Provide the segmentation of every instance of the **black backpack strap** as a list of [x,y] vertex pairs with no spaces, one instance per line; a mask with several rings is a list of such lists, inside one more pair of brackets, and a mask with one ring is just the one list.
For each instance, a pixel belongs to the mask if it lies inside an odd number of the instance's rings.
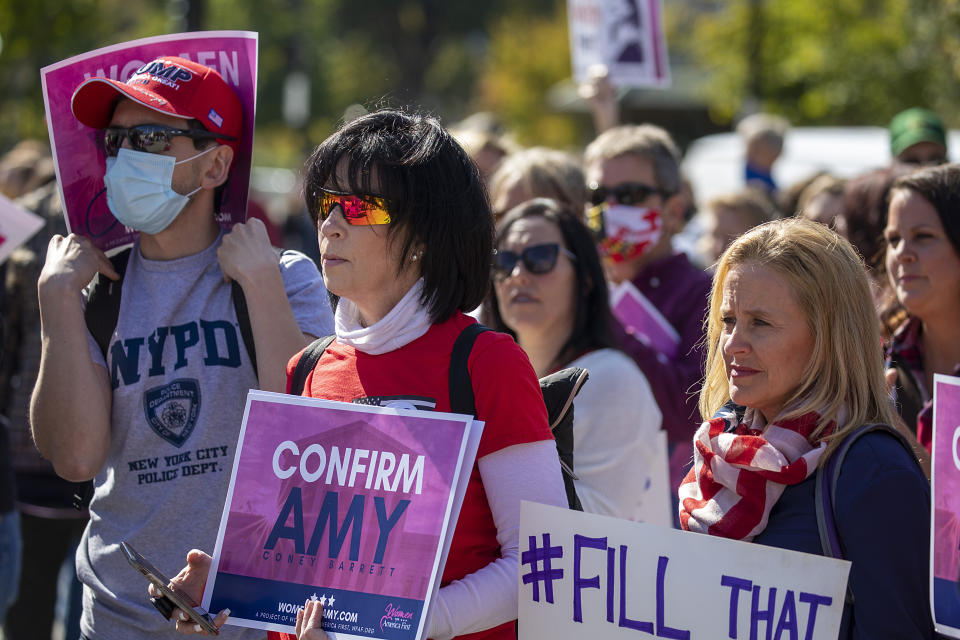
[[[561,467],[561,474],[568,500],[568,508],[583,511],[573,481],[576,477],[573,471],[573,399],[588,378],[588,373],[585,369],[568,368],[539,380],[551,428],[555,439]],[[454,344],[451,356],[449,375],[449,391],[451,412],[476,416],[475,398],[468,366],[468,360],[474,344],[479,335],[492,329],[480,324],[471,324],[463,329]]]
[[476,416],[475,398],[468,366],[468,360],[474,344],[479,335],[491,329],[481,324],[473,323],[464,328],[458,336],[454,344],[451,354],[448,385],[450,408],[451,412]]
[[335,338],[335,335],[318,338],[305,348],[296,365],[291,377],[291,381],[290,394],[300,396],[303,392],[307,376],[316,366],[325,351]]
[[110,340],[118,322],[123,280],[132,248],[127,248],[110,257],[111,264],[119,276],[118,280],[114,281],[99,273],[94,278],[87,290],[87,299],[84,314],[87,327],[106,359]]
[[231,280],[231,298],[238,322],[240,334],[252,365],[256,376],[259,377],[255,346],[249,314],[244,293],[242,288],[236,280]]
[[[898,431],[891,426],[883,423],[864,424],[847,435],[832,453],[825,463],[817,468],[815,483],[815,507],[822,552],[824,556],[843,560],[845,556],[836,523],[836,514],[837,486],[844,459],[850,449],[862,436],[875,431],[881,431],[895,437],[913,457],[913,448],[907,439]],[[848,584],[845,603],[852,604],[854,600],[852,592]]]
[[576,492],[574,481],[579,479],[574,472],[574,435],[573,431],[574,415],[574,399],[590,375],[586,369],[571,367],[543,377],[539,381],[548,416],[548,421],[556,443],[569,509],[583,511],[582,504]]

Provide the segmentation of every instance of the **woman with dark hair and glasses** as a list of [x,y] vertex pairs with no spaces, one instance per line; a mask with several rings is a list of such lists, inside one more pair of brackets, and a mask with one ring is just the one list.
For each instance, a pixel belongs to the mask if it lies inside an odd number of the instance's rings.
[[539,377],[568,366],[588,369],[590,378],[577,397],[574,424],[575,487],[585,511],[635,520],[642,516],[643,494],[637,489],[656,450],[653,436],[661,427],[661,414],[645,376],[628,356],[616,349],[611,335],[608,291],[600,260],[590,233],[568,208],[550,199],[538,198],[517,206],[503,217],[497,232],[497,251],[494,257],[494,287],[487,304],[489,327],[513,335],[529,357]]
[[[419,404],[432,403],[436,411],[450,411],[448,381],[451,351],[460,332],[476,321],[463,313],[478,306],[489,288],[494,224],[483,184],[474,163],[434,118],[385,109],[347,123],[318,147],[306,163],[304,188],[307,207],[317,226],[324,280],[334,300],[336,336],[305,381],[304,396],[377,405],[406,398]],[[431,608],[428,637],[437,640],[470,634],[470,639],[515,640],[520,504],[525,500],[566,507],[567,502],[558,458],[538,381],[527,357],[509,336],[487,331],[478,336],[468,359],[478,418],[486,423],[455,529],[438,596]],[[195,593],[205,579],[210,557],[193,551],[178,583]],[[300,638],[323,638],[317,604],[310,604],[298,616]],[[299,355],[287,367],[291,375]],[[177,627],[192,632],[186,622]]]

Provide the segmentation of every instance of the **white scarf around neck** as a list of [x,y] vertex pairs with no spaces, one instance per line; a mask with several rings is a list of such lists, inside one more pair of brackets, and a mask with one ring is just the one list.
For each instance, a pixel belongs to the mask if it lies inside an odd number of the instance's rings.
[[402,347],[425,334],[431,325],[428,310],[420,305],[420,298],[423,288],[422,277],[411,288],[383,318],[369,327],[362,327],[359,310],[353,302],[345,298],[340,298],[335,313],[335,332],[338,341],[369,355],[379,355]]

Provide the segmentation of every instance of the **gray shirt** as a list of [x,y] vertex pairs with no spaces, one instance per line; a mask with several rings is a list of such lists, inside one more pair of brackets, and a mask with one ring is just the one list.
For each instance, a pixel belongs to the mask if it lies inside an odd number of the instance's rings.
[[[226,495],[247,391],[257,387],[257,378],[239,330],[229,283],[225,283],[216,255],[222,236],[210,247],[198,254],[171,261],[144,260],[137,244],[131,252],[123,284],[118,323],[110,343],[106,363],[92,336],[88,337],[93,361],[107,368],[112,384],[111,446],[106,463],[96,478],[90,509],[91,518],[77,552],[77,574],[85,586],[81,630],[91,640],[125,640],[136,637],[179,638],[174,629],[148,602],[147,583],[124,559],[118,544],[126,540],[171,578],[184,566],[187,553],[191,548],[213,549]],[[320,336],[333,334],[333,319],[323,281],[314,263],[297,252],[284,252],[280,265],[285,289],[298,325],[304,333]],[[227,627],[220,637],[235,638],[263,637],[265,632]]]

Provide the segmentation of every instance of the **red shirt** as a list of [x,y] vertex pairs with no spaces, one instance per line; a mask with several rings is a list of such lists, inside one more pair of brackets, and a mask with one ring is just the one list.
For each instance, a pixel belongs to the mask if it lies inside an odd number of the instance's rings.
[[[423,336],[396,350],[378,355],[369,355],[335,341],[327,349],[314,370],[306,378],[303,396],[332,400],[385,405],[405,398],[420,406],[434,404],[435,410],[449,413],[448,375],[453,345],[461,330],[475,321],[462,313],[457,313],[447,321],[433,325]],[[552,439],[537,377],[526,355],[508,335],[490,331],[478,335],[468,361],[478,417],[486,423],[477,454],[477,459],[513,445]],[[442,576],[441,586],[472,573],[500,557],[495,525],[485,494],[478,467],[475,462],[469,481]],[[494,628],[460,637],[474,639],[515,639],[514,624],[510,622]],[[299,354],[287,364],[288,383],[298,360]],[[284,634],[270,634],[272,640]]]

